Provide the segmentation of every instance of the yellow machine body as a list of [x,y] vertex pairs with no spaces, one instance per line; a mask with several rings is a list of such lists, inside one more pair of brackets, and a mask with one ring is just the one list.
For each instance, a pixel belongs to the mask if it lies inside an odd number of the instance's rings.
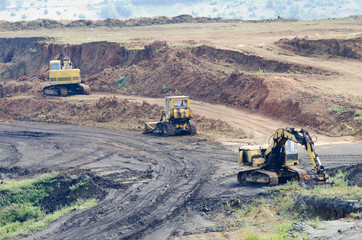
[[64,56],[63,60],[51,60],[49,64],[49,80],[50,86],[44,87],[43,90],[43,94],[50,96],[66,96],[70,94],[86,94],[86,95],[90,94],[90,89],[88,85],[81,83],[80,69],[73,69],[73,65],[68,56]]
[[49,80],[50,84],[77,84],[81,83],[81,81],[80,70],[78,69],[61,68],[61,61],[59,60],[52,60],[51,62],[50,60],[49,73]]
[[165,108],[161,112],[161,117],[159,122],[145,122],[145,126],[144,133],[158,132],[162,135],[174,135],[181,132],[192,134],[196,134],[196,128],[195,124],[191,120],[193,116],[192,111],[190,107],[190,100],[188,96],[169,96],[165,98]]
[[316,172],[316,180],[320,183],[328,182],[328,176],[324,171],[324,167],[321,163],[317,154],[315,153],[314,144],[308,132],[302,129],[298,131],[293,128],[279,128],[272,137],[272,143],[268,145],[256,146],[245,146],[239,147],[238,156],[238,163],[242,166],[241,170],[238,174],[238,180],[240,184],[255,183],[261,183],[265,185],[276,185],[280,182],[284,182],[290,180],[304,180],[310,178],[306,171],[298,168],[299,160],[298,143],[304,145],[311,159]]

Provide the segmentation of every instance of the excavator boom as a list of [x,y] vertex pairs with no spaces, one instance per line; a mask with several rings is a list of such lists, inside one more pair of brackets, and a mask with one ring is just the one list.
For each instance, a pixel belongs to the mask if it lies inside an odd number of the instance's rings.
[[271,157],[280,150],[280,149],[286,142],[288,140],[298,143],[304,146],[309,155],[313,165],[317,173],[317,179],[320,181],[325,181],[328,177],[324,171],[324,167],[315,151],[314,143],[312,139],[307,130],[302,129],[298,131],[293,128],[279,128],[275,133],[273,137],[273,142],[268,148],[265,153],[265,155]]
[[[293,128],[279,128],[272,137],[272,143],[267,146],[247,146],[239,148],[239,162],[244,168],[238,173],[238,180],[241,184],[248,183],[262,183],[265,185],[276,185],[279,181],[298,180],[308,179],[307,172],[297,167],[299,163],[299,156],[297,150],[293,151],[290,149],[297,149],[296,144],[298,143],[304,146],[307,151],[316,171],[316,180],[320,183],[324,183],[328,181],[328,175],[325,173],[324,168],[315,150],[313,140],[306,129],[296,130]],[[296,147],[291,147],[293,143]]]

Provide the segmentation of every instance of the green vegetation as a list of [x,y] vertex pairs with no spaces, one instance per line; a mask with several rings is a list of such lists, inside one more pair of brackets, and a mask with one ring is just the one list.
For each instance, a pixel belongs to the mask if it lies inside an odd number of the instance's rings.
[[[320,225],[321,219],[312,212],[307,211],[307,206],[297,201],[299,195],[310,196],[327,197],[332,198],[337,197],[349,200],[361,200],[362,196],[362,188],[357,186],[348,186],[346,179],[346,173],[338,172],[335,176],[330,178],[330,184],[326,185],[317,185],[312,188],[305,188],[298,182],[289,182],[286,184],[278,186],[267,193],[265,198],[258,198],[253,203],[245,204],[238,208],[233,208],[227,203],[224,210],[217,218],[220,227],[214,226],[215,231],[222,231],[224,230],[240,232],[241,239],[307,239],[308,235],[290,231],[294,224],[299,221],[309,220],[312,227],[318,229],[322,229]],[[361,212],[350,214],[350,216],[357,219],[361,219]],[[233,213],[225,216],[224,212]]]
[[357,110],[356,109],[355,114],[354,120],[358,122],[358,123],[362,123],[362,110]]
[[79,189],[80,188],[85,187],[88,183],[87,179],[85,179],[83,180],[78,183],[71,186],[70,187],[69,189],[72,191],[75,191]]
[[164,94],[168,92],[169,91],[169,87],[167,85],[163,84],[162,85],[162,93],[164,93]]
[[301,72],[297,70],[293,71],[289,70],[288,73],[291,74],[301,74]]
[[124,86],[127,82],[131,80],[131,76],[119,76],[121,77],[117,80],[118,84],[118,88],[120,88]]
[[47,173],[34,178],[20,181],[2,181],[0,185],[0,239],[9,238],[21,235],[25,235],[32,231],[34,231],[38,228],[43,227],[75,209],[82,209],[91,207],[97,204],[97,200],[93,199],[87,200],[80,200],[70,205],[49,214],[46,214],[42,209],[40,205],[44,198],[51,194],[52,190],[52,184],[55,182],[58,175],[57,173]]
[[300,194],[312,196],[312,195],[316,195],[320,197],[333,197],[331,198],[337,197],[342,198],[348,200],[361,200],[362,198],[362,188],[357,186],[348,186],[348,184],[346,180],[346,173],[340,172],[338,172],[335,177],[331,177],[330,180],[331,185],[324,186],[322,185],[315,186],[315,187],[311,189],[299,188],[299,190]]
[[264,70],[259,68],[258,72],[257,70],[257,75],[263,75],[267,74],[267,71]]
[[329,109],[329,112],[332,113],[337,113],[335,114],[339,115],[348,111],[351,108],[346,107],[348,106],[342,105],[340,106],[336,106]]

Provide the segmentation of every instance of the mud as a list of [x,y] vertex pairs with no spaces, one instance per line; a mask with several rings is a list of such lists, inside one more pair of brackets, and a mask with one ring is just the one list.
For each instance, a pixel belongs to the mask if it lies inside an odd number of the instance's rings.
[[[28,176],[39,172],[56,171],[72,175],[71,180],[64,179],[64,186],[86,179],[92,186],[87,194],[93,194],[103,200],[96,206],[90,209],[73,212],[54,223],[24,239],[56,239],[60,236],[64,239],[90,239],[109,238],[113,239],[164,238],[188,232],[194,232],[206,227],[207,218],[204,214],[213,212],[228,201],[235,199],[250,199],[269,188],[255,188],[241,187],[237,184],[235,173],[238,167],[234,152],[217,143],[211,142],[201,136],[162,137],[142,135],[140,130],[136,131],[114,130],[66,125],[58,125],[23,122],[1,122],[0,127],[0,150],[1,176],[4,178],[17,172]],[[345,157],[339,154],[337,159],[326,159],[322,151],[320,155],[327,169],[331,166],[339,166]],[[202,219],[197,225],[191,226],[187,223],[197,216]],[[361,154],[349,159],[350,163],[360,163]],[[309,160],[301,164],[304,169],[313,168]],[[337,148],[333,147],[325,150],[330,154]],[[355,149],[357,153],[360,146],[356,144]]]
[[349,201],[339,198],[321,198],[316,195],[312,196],[297,196],[296,205],[296,212],[303,205],[303,212],[307,212],[310,218],[317,217],[317,216],[322,219],[327,220],[334,220],[347,217],[351,213],[356,213],[362,211],[362,206],[361,202],[357,201]]

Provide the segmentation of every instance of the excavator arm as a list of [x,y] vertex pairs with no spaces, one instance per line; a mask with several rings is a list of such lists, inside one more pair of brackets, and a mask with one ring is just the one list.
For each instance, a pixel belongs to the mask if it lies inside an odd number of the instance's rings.
[[279,128],[273,136],[273,143],[269,145],[268,149],[265,152],[266,159],[271,159],[274,154],[279,154],[280,150],[285,144],[288,139],[294,142],[302,144],[304,146],[308,153],[315,169],[317,174],[317,180],[324,182],[328,180],[328,175],[324,171],[324,167],[321,163],[319,158],[315,151],[314,143],[309,134],[307,130],[302,129],[298,131],[293,128]]

